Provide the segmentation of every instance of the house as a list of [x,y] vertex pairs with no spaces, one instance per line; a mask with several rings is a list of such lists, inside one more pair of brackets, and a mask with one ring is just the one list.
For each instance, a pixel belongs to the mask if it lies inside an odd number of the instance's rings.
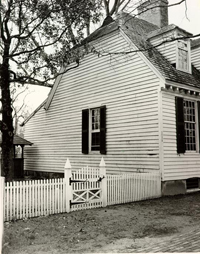
[[[122,13],[112,22],[98,29],[88,37],[85,41],[93,50],[81,59],[78,68],[74,62],[67,66],[70,70],[58,77],[46,101],[36,109],[33,113],[25,122],[25,137],[35,143],[32,147],[26,150],[26,158],[25,169],[30,174],[34,172],[41,175],[62,173],[66,159],[69,158],[73,168],[78,169],[86,165],[97,167],[103,155],[108,173],[153,172],[161,171],[162,195],[184,193],[190,189],[199,188],[200,168],[200,125],[200,58],[195,58],[197,53],[192,54],[193,50],[199,53],[200,48],[198,42],[193,42],[194,47],[191,47],[191,34],[177,26],[168,24],[168,12],[166,0],[158,1],[146,1],[137,8],[141,14],[138,19],[126,13]],[[159,6],[155,8],[148,8],[154,6],[159,2]]]

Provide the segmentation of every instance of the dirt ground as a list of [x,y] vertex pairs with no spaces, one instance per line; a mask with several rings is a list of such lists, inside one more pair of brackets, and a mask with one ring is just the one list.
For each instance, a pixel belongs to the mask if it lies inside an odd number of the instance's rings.
[[158,242],[162,239],[169,239],[178,233],[184,233],[191,229],[199,228],[200,224],[200,192],[179,196],[167,197],[151,200],[143,201],[120,205],[111,206],[104,208],[80,211],[43,217],[34,218],[5,223],[4,234],[4,241],[3,254],[24,254],[35,253],[39,254],[76,253],[125,253],[137,251],[138,248],[144,247],[153,242]]

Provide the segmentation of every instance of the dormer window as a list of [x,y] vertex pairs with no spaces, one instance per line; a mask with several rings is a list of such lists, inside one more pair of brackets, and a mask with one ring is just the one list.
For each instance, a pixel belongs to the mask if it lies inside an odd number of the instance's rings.
[[[177,69],[186,72],[191,72],[191,68],[190,53],[190,42],[189,40],[185,40],[181,39],[177,41],[177,49],[178,47],[177,54]],[[183,35],[178,35],[178,37],[183,37]]]
[[178,65],[179,69],[184,70],[186,70],[187,72],[188,68],[188,56],[187,43],[186,43],[183,41],[178,41]]

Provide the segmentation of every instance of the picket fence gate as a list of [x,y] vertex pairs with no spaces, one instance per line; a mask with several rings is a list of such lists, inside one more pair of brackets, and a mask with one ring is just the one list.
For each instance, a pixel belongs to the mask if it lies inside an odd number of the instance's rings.
[[64,172],[64,178],[40,180],[15,181],[6,183],[4,189],[4,221],[7,221],[53,214],[62,213],[85,209],[104,207],[111,205],[125,203],[147,199],[156,198],[161,196],[161,182],[160,173],[138,173],[126,174],[110,175],[106,174],[106,168],[104,160],[102,159],[99,168],[85,167],[77,171],[72,171],[69,159],[66,162]]

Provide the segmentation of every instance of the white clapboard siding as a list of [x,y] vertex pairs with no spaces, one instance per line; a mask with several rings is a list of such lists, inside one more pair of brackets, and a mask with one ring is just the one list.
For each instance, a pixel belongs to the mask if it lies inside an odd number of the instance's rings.
[[175,94],[164,92],[162,94],[162,99],[163,131],[163,181],[172,180],[185,179],[193,177],[200,177],[200,154],[196,152],[187,152],[183,154],[177,155],[176,134],[176,123],[175,100]]
[[[158,95],[159,79],[152,71],[148,65],[140,58],[138,54],[135,53],[126,55],[97,56],[96,54],[89,54],[82,59],[79,67],[64,74],[58,87],[55,93],[49,109],[46,111],[42,108],[25,124],[25,137],[33,143],[33,147],[25,147],[25,170],[31,170],[53,172],[62,172],[66,159],[69,158],[74,169],[78,169],[84,166],[88,165],[92,167],[97,167],[102,155],[98,152],[86,155],[81,153],[81,138],[82,110],[103,105],[106,105],[106,119],[107,127],[106,140],[107,154],[104,156],[107,163],[107,171],[112,173],[159,170],[159,137],[158,114]],[[99,51],[102,47],[107,51],[115,51],[130,50],[130,46],[120,34],[119,31],[106,36],[94,45]]]
[[[158,51],[172,64],[176,63],[176,58],[177,42],[175,41],[167,42],[162,44],[162,42],[166,41],[171,39],[173,35],[170,31],[169,33],[165,33],[164,35],[156,36],[158,37],[154,37],[149,41],[151,42],[153,46],[155,46]],[[159,45],[161,46],[158,46]]]
[[191,61],[194,66],[199,70],[200,70],[200,47],[195,47],[197,48],[192,48],[191,51]]

